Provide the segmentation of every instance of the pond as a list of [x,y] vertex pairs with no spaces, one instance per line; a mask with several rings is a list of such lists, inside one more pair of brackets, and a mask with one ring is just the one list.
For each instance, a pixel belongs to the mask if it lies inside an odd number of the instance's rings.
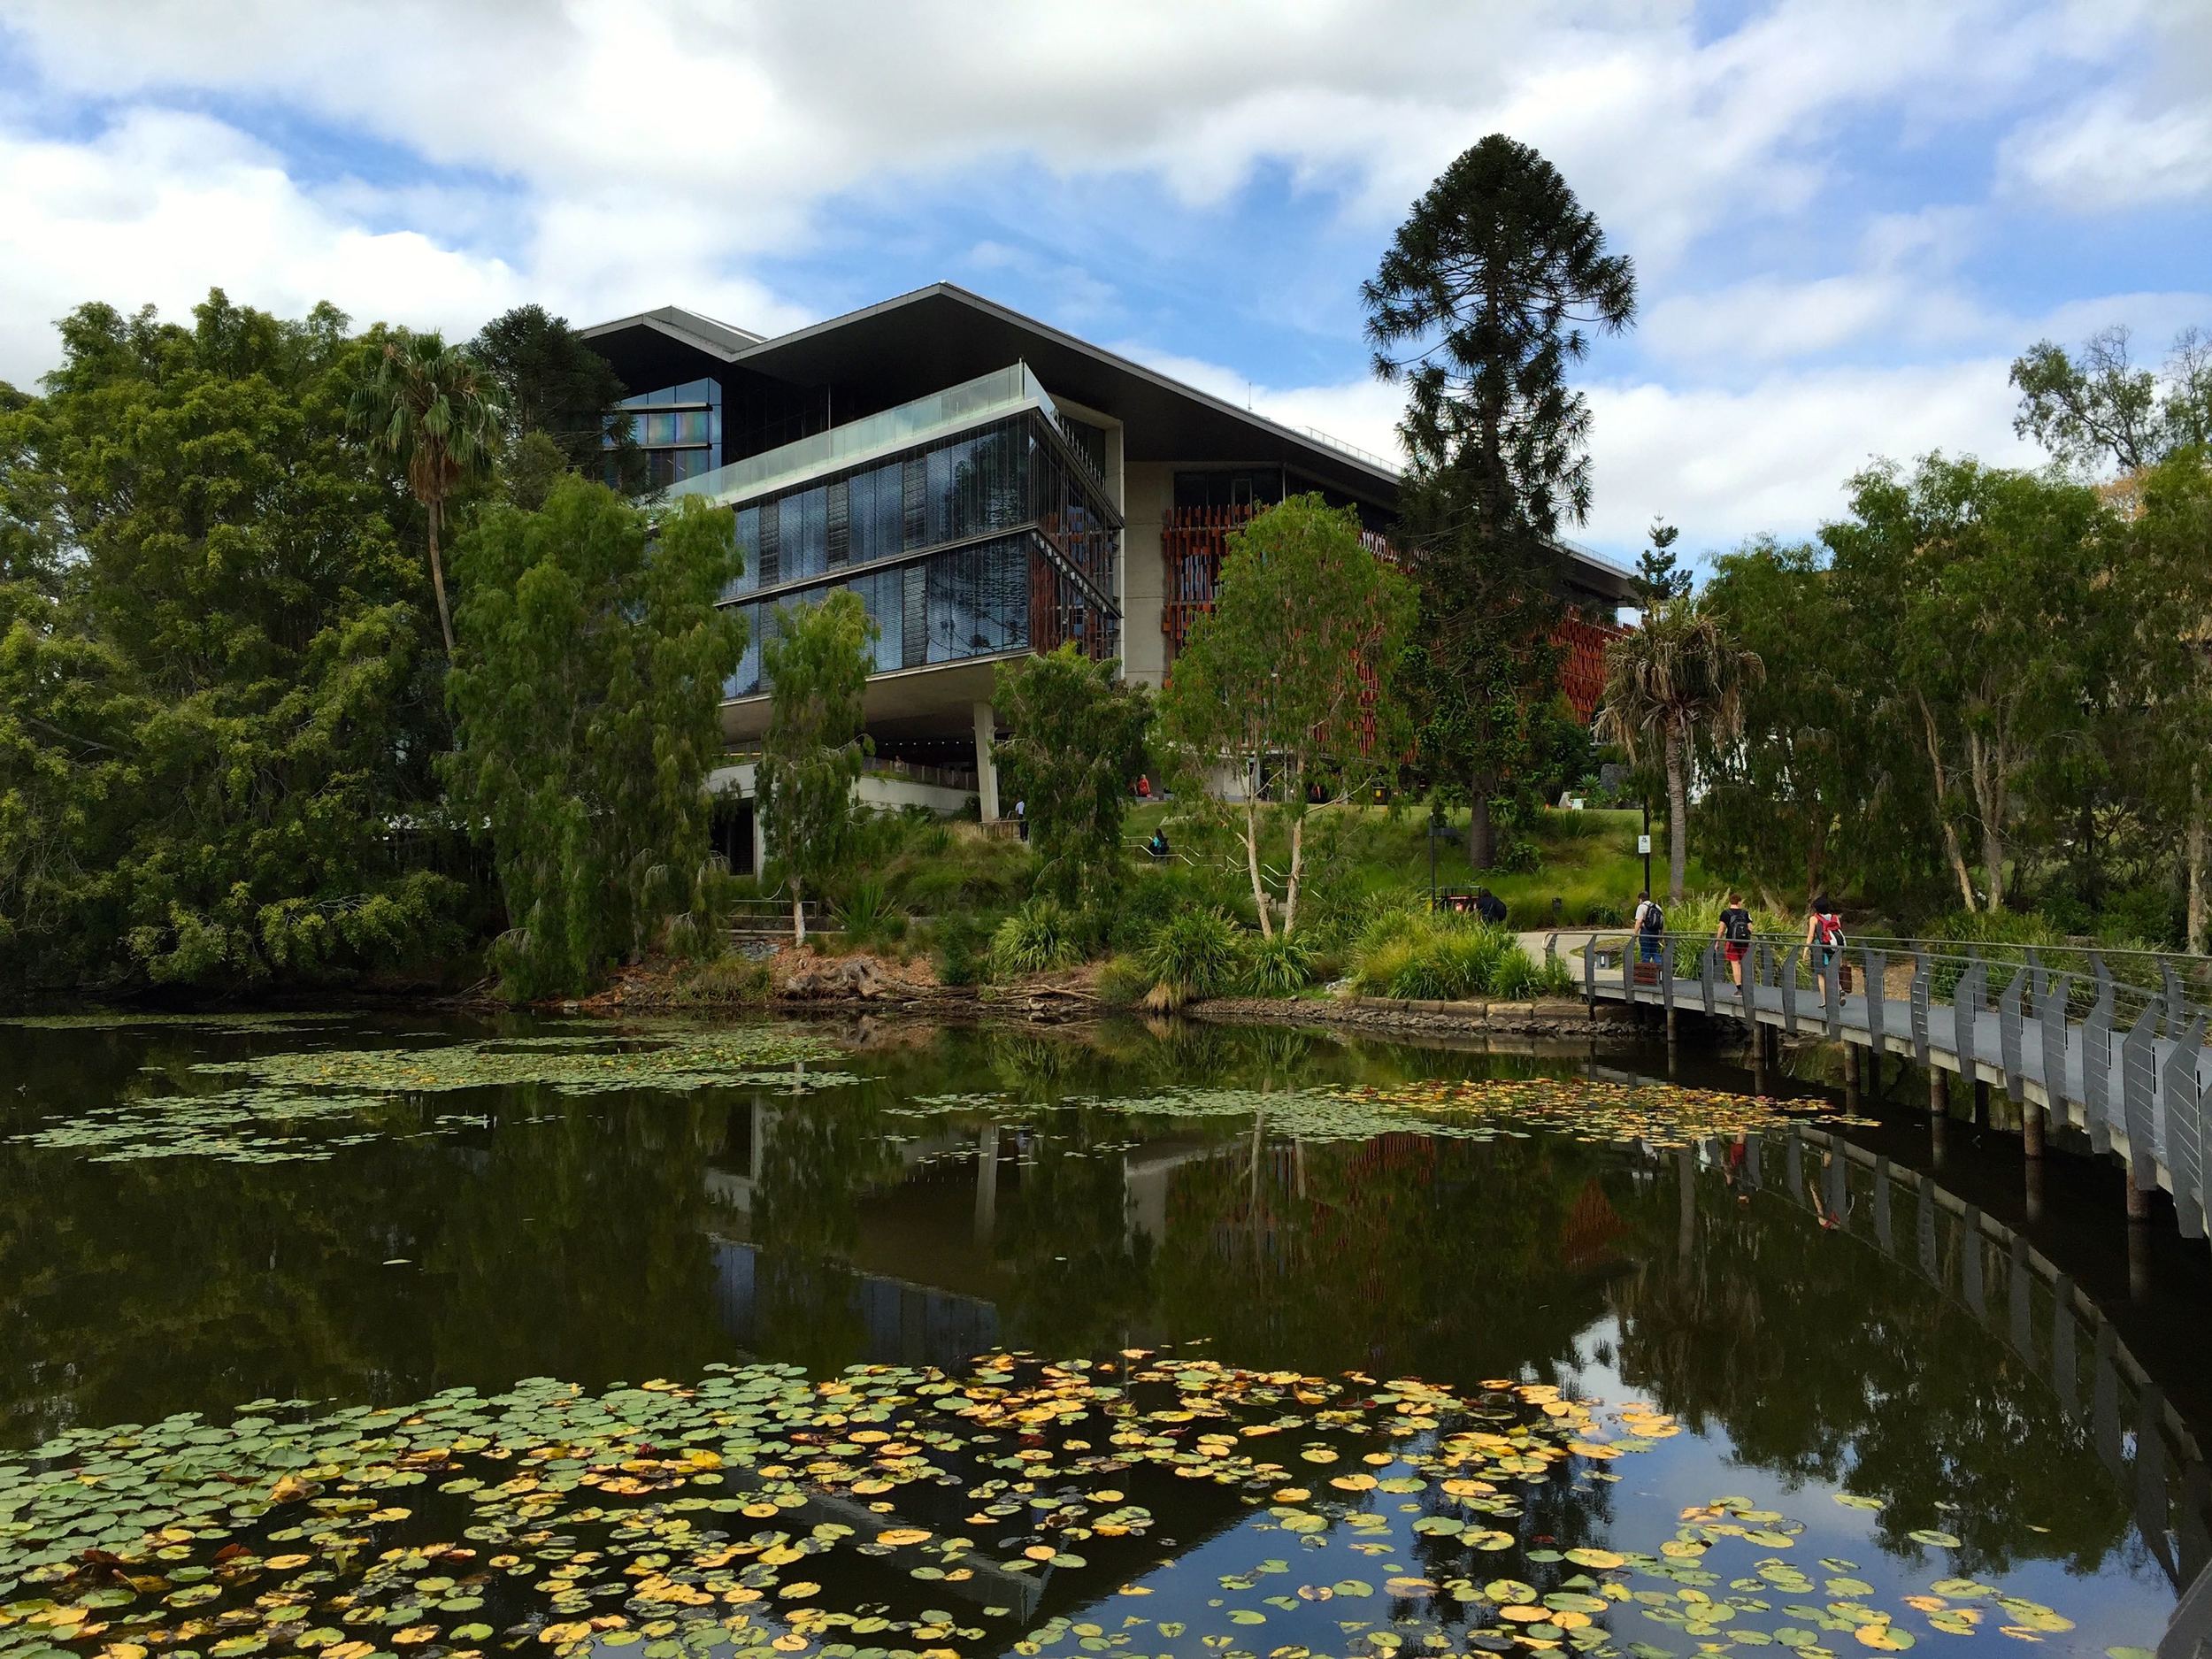
[[0,1026],[0,1659],[442,1659],[478,1655],[1210,1654],[1237,1658],[1554,1651],[1663,1659],[1782,1647],[1809,1655],[2045,1647],[2143,1659],[2207,1548],[2188,1383],[2143,1366],[2201,1370],[2203,1279],[2176,1269],[2132,1311],[2099,1307],[2123,1269],[2006,1228],[1960,1167],[1924,1172],[1925,1127],[1817,1093],[1780,1107],[1639,1075],[1656,1057],[1502,1055],[1203,1026],[623,1025],[319,1014],[204,1018],[64,1015]]

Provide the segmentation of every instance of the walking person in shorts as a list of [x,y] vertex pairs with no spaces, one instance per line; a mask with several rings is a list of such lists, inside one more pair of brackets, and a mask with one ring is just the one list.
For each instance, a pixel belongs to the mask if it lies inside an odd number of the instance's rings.
[[1824,1000],[1829,993],[1829,977],[1834,973],[1846,938],[1840,914],[1824,893],[1814,897],[1806,926],[1804,943],[1808,947],[1816,981]]
[[1716,936],[1721,943],[1734,984],[1740,988],[1743,979],[1743,963],[1752,941],[1753,926],[1751,915],[1744,906],[1741,893],[1732,889],[1717,924]]

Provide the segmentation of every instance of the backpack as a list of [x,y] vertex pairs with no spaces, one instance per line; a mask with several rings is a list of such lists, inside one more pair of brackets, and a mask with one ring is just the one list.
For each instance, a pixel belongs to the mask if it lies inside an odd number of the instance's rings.
[[1832,912],[1815,918],[1816,938],[1820,946],[1832,948],[1843,943],[1844,931],[1839,913]]
[[1724,918],[1727,941],[1736,943],[1747,943],[1752,935],[1751,918],[1747,910],[1740,906],[1730,910]]
[[1664,931],[1664,914],[1663,907],[1655,901],[1646,901],[1640,926],[1640,929],[1644,933],[1657,934]]

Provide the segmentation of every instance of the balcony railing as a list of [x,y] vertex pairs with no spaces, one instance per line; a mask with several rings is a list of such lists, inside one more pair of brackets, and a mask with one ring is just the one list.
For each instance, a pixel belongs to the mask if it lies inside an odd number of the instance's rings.
[[[665,493],[669,500],[697,495],[723,506],[772,493],[816,475],[857,465],[873,456],[895,452],[1029,408],[1039,408],[1064,436],[1061,413],[1025,362],[1010,366],[671,484]],[[1103,485],[1079,446],[1068,445],[1092,482],[1103,492]]]

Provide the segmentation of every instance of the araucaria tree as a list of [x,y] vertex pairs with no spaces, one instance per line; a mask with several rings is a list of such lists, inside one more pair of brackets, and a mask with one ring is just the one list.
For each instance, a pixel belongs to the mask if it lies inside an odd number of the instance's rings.
[[1071,641],[1052,652],[999,664],[995,675],[994,707],[1011,733],[996,749],[1002,786],[1023,801],[1032,845],[1041,860],[1039,885],[1065,902],[1104,916],[1113,903],[1127,861],[1121,843],[1132,780],[1143,764],[1145,739],[1154,713],[1148,688],[1120,680],[1118,662],[1087,659]]
[[574,994],[586,988],[603,966],[658,947],[696,949],[710,931],[706,776],[721,749],[718,709],[724,683],[744,650],[743,619],[714,602],[740,569],[726,514],[688,502],[650,534],[645,517],[605,488],[570,475],[556,485],[539,512],[493,506],[455,548],[463,652],[447,683],[458,725],[459,749],[447,763],[457,808],[489,826],[510,926],[495,949],[507,993],[522,999]]
[[403,471],[410,490],[426,512],[428,559],[441,629],[449,660],[454,656],[455,638],[442,562],[441,541],[447,502],[464,482],[489,472],[500,449],[503,413],[500,392],[485,367],[462,348],[447,346],[438,334],[398,331],[388,337],[353,390],[349,411],[373,447],[388,457]]
[[1377,373],[1409,384],[1409,408],[1399,429],[1410,460],[1402,525],[1421,595],[1420,648],[1414,661],[1423,713],[1421,750],[1432,774],[1465,788],[1471,806],[1470,862],[1485,868],[1496,857],[1492,804],[1528,767],[1533,730],[1555,696],[1559,662],[1549,636],[1558,613],[1559,524],[1583,520],[1589,506],[1588,407],[1564,376],[1586,352],[1589,329],[1617,333],[1633,321],[1637,292],[1630,258],[1607,250],[1601,229],[1553,166],[1528,145],[1493,134],[1457,157],[1416,204],[1363,294]]
[[840,588],[818,603],[779,609],[763,649],[763,672],[770,686],[770,718],[757,771],[757,792],[770,871],[781,875],[790,889],[795,941],[805,942],[804,902],[819,894],[851,854],[859,809],[853,791],[872,745],[862,729],[864,694],[876,629],[856,595]]
[[1271,787],[1288,824],[1289,863],[1284,895],[1283,932],[1294,930],[1302,878],[1308,814],[1317,802],[1364,797],[1374,782],[1396,772],[1409,730],[1394,680],[1417,606],[1411,584],[1368,550],[1353,511],[1330,509],[1317,495],[1292,497],[1258,515],[1230,538],[1214,610],[1196,620],[1161,699],[1159,727],[1179,771],[1195,780],[1225,762],[1241,776],[1240,802],[1225,809],[1234,816],[1263,933],[1272,936],[1271,899],[1262,872],[1261,841],[1270,815],[1263,787]]
[[1688,823],[1688,774],[1696,738],[1724,741],[1739,729],[1743,689],[1762,677],[1763,664],[1730,638],[1718,620],[1690,597],[1664,600],[1646,613],[1642,626],[1608,647],[1607,674],[1597,727],[1601,740],[1620,743],[1639,764],[1656,752],[1663,765],[1669,800],[1669,895],[1678,902],[1684,895]]

